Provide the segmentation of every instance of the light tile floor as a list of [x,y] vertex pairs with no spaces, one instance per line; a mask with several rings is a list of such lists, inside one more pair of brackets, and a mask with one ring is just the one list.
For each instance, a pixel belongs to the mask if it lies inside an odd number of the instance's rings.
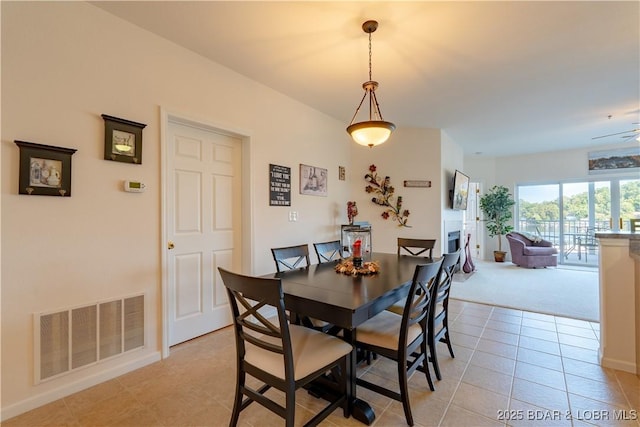
[[[435,382],[436,392],[429,392],[424,374],[417,372],[409,380],[412,409],[416,426],[575,426],[639,426],[640,398],[640,378],[635,375],[600,367],[597,363],[599,324],[572,319],[452,300],[450,306],[450,326],[456,357],[452,360],[443,344],[438,349],[443,379]],[[2,423],[4,427],[28,426],[228,426],[235,383],[234,348],[232,328],[226,328],[172,348],[169,358],[31,411]],[[401,404],[359,387],[358,395],[372,405],[377,415],[374,426],[406,426]],[[361,365],[357,374],[388,385],[397,382],[393,362],[379,358],[369,366]],[[283,420],[254,403],[240,415],[240,426],[282,426]],[[301,425],[315,413],[321,403],[303,391],[297,394],[296,424]],[[343,418],[340,410],[336,410],[322,425],[327,426],[363,426],[355,420]]]

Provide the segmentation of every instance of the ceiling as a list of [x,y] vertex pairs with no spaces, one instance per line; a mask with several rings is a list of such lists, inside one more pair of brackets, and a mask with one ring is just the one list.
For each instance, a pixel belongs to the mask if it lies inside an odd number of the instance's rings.
[[295,2],[195,1],[161,2],[151,1],[111,1],[90,3],[344,122],[347,127],[364,92],[361,84],[368,79],[368,38],[360,25],[371,18],[380,23],[372,38],[372,78],[381,84],[376,92],[384,119],[402,127],[441,128],[470,155],[500,156],[578,148],[624,142],[619,135],[594,140],[593,137],[635,129],[640,119],[640,2],[546,1],[345,2],[305,1]]

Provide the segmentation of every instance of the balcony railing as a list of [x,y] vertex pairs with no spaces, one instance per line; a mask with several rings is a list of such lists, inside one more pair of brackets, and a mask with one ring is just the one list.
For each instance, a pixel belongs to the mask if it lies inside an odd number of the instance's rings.
[[[597,261],[597,246],[594,235],[595,231],[604,231],[610,229],[610,224],[608,220],[597,221],[581,220],[564,220],[561,225],[560,221],[519,220],[517,228],[518,231],[524,231],[539,236],[544,239],[550,241],[560,251],[562,251],[563,261],[574,261],[571,257],[576,256],[578,262],[592,263]],[[593,255],[589,261],[589,255]],[[561,238],[563,241],[561,245]]]

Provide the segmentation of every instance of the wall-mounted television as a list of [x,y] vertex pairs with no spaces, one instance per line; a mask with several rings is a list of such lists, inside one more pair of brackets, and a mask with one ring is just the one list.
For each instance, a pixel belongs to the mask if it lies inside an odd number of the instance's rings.
[[466,210],[467,208],[469,185],[470,181],[469,177],[460,171],[456,169],[454,176],[453,182],[452,199],[452,210]]

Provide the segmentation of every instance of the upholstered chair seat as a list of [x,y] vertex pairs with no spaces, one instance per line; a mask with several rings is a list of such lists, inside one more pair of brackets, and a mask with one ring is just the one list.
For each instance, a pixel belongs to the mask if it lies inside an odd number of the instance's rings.
[[[289,330],[291,341],[291,346],[294,363],[294,381],[306,377],[321,367],[327,365],[351,352],[352,347],[346,342],[321,332],[300,325],[289,325]],[[285,379],[284,361],[281,355],[247,343],[246,348],[245,361],[250,364],[281,379]],[[279,345],[280,339],[260,334],[257,339]]]
[[[375,316],[357,328],[357,341],[380,347],[391,349],[397,349],[400,335],[400,330],[402,322],[402,316],[389,311],[384,311]],[[407,341],[412,342],[422,333],[422,329],[419,324],[414,324],[409,326],[407,336]]]

